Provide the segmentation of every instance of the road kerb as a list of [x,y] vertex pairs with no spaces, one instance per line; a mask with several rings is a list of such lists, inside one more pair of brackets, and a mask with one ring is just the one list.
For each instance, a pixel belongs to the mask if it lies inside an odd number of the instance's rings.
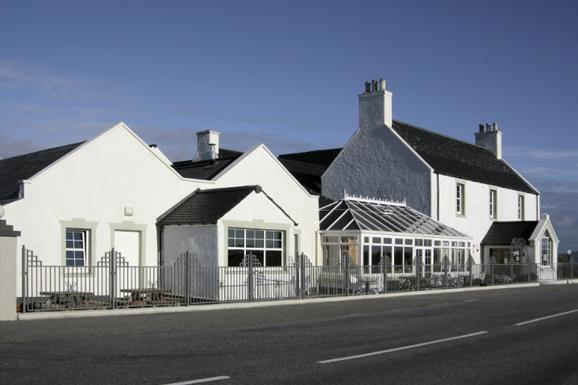
[[44,312],[18,313],[18,319],[23,321],[32,320],[97,317],[156,314],[177,313],[223,310],[257,308],[264,307],[287,306],[335,302],[369,300],[382,299],[430,295],[434,295],[493,290],[500,290],[530,288],[540,287],[540,283],[525,283],[512,285],[458,288],[454,289],[391,293],[367,295],[313,298],[303,299],[295,299],[272,301],[198,305],[174,307],[162,307],[140,308],[105,310],[87,310]]

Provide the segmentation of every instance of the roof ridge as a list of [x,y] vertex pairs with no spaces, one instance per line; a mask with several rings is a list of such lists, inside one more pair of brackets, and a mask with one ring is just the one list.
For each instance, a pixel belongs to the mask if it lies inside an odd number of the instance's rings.
[[180,166],[183,165],[201,165],[202,163],[211,164],[215,161],[236,159],[240,156],[231,156],[227,157],[221,157],[213,159],[201,160],[198,161],[188,160],[175,161],[171,164]]
[[245,190],[249,190],[252,189],[254,190],[260,187],[259,185],[243,185],[239,186],[223,187],[219,188],[199,189],[196,190],[195,193],[213,192],[224,191]]
[[493,221],[492,224],[500,224],[505,223],[503,224],[520,223],[530,223],[539,222],[539,220],[526,220],[522,221],[518,220],[513,220],[511,221]]
[[288,153],[278,155],[278,157],[282,157],[290,155],[304,154],[309,153],[324,151],[330,151],[341,150],[344,148],[342,147],[334,147],[336,148],[331,148],[312,150],[298,152]]
[[419,126],[412,123],[407,122],[397,119],[393,119],[393,122],[408,126],[412,128],[413,128],[425,131],[429,133],[449,139],[468,145],[476,147],[484,150],[493,154],[490,150],[484,147],[471,142],[466,141],[461,139],[455,138],[451,136],[434,131],[430,129]]
[[25,156],[36,155],[40,153],[46,152],[63,149],[67,147],[79,146],[80,145],[86,142],[87,141],[82,141],[80,142],[72,143],[64,145],[57,146],[31,152],[17,155],[10,157],[6,158],[2,158],[1,157],[0,162],[6,160],[11,160]]

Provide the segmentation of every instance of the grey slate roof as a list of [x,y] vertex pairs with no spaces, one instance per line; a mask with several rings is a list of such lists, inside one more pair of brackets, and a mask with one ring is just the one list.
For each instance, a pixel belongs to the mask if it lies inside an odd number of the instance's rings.
[[339,153],[341,148],[334,149],[318,150],[299,153],[283,154],[278,157],[280,161],[292,174],[310,193],[321,194],[321,176]]
[[271,198],[257,185],[243,186],[202,190],[199,189],[184,199],[160,217],[157,222],[162,225],[173,225],[214,224],[227,213],[253,192],[262,193],[270,200],[297,226],[297,223]]
[[330,165],[339,153],[342,148],[335,148],[331,149],[324,149],[304,152],[296,153],[292,153],[279,155],[279,159],[288,159],[305,163],[315,164],[326,168]]
[[321,176],[326,168],[321,165],[307,163],[285,158],[279,158],[279,160],[309,193],[317,194],[321,194]]
[[[429,130],[396,120],[394,120],[392,129],[438,173],[467,180],[498,186],[534,194],[539,193],[521,177],[504,161],[499,159],[490,151],[485,148],[449,137]],[[321,192],[321,175],[338,155],[341,149],[320,150],[279,155],[279,159],[288,169],[305,187],[318,194]],[[322,167],[323,171],[320,172],[318,167]],[[300,162],[299,166],[296,166],[296,161]],[[310,164],[309,168],[302,164]]]
[[393,129],[437,172],[445,175],[535,194],[539,194],[505,162],[499,159],[490,151],[486,148],[462,141],[402,122],[393,120]]
[[346,199],[334,202],[320,209],[320,229],[325,231],[332,230],[338,231],[351,230],[362,230],[398,233],[410,233],[414,234],[469,238],[468,236],[425,215],[404,205]]
[[528,242],[529,238],[535,229],[539,222],[537,221],[509,221],[505,222],[494,222],[489,229],[481,243],[483,245],[510,245],[512,240],[515,238],[523,238]]
[[189,160],[174,162],[172,166],[180,175],[186,178],[209,180],[213,178],[243,154],[242,152],[220,148],[219,153],[219,158],[213,160],[199,161],[195,161]]
[[18,199],[19,183],[22,180],[28,179],[54,162],[84,143],[84,142],[71,144],[52,148],[0,160],[0,204],[5,204]]

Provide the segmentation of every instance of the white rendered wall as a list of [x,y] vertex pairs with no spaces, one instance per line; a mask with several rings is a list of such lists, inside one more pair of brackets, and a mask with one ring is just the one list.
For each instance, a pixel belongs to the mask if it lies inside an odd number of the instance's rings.
[[[279,162],[264,145],[260,145],[240,158],[227,170],[214,179],[219,187],[247,185],[260,185],[266,193],[280,205],[298,225],[294,230],[299,236],[301,252],[309,256],[312,261],[320,254],[317,238],[319,229],[318,207],[318,197],[309,194]],[[255,210],[246,212],[245,220],[249,218],[258,218],[259,211],[257,207]]]
[[[0,321],[16,320],[16,285],[18,281],[14,275],[17,270],[17,261],[16,259],[19,254],[17,247],[17,237],[0,235]],[[0,221],[0,227],[3,225]]]
[[[523,195],[525,202],[525,213],[524,220],[529,221],[540,220],[537,211],[539,196],[534,194],[524,193],[513,190],[461,179],[444,175],[439,175],[440,202],[439,221],[453,228],[473,237],[474,248],[473,252],[476,262],[480,262],[480,244],[494,220],[499,221],[518,221],[518,195]],[[465,216],[456,215],[456,186],[457,182],[465,184]],[[490,189],[497,190],[497,219],[490,218],[489,203]],[[437,219],[436,210],[432,210],[432,218]]]
[[[211,182],[184,180],[160,159],[123,124],[119,124],[91,141],[86,143],[38,174],[25,184],[24,198],[4,206],[6,219],[23,234],[18,240],[18,248],[23,244],[36,253],[45,265],[64,265],[64,233],[66,226],[92,228],[93,251],[90,264],[94,264],[113,246],[114,229],[141,231],[142,264],[147,265],[157,265],[157,247],[156,218],[196,188],[210,188],[215,185]],[[133,216],[126,216],[124,209],[127,205],[133,208]],[[21,263],[17,263],[20,272]]]
[[431,169],[427,166],[385,125],[377,126],[360,128],[349,141],[339,155],[322,176],[322,194],[332,199],[342,199],[345,191],[349,194],[384,199],[406,201],[409,206],[426,214],[431,212]]

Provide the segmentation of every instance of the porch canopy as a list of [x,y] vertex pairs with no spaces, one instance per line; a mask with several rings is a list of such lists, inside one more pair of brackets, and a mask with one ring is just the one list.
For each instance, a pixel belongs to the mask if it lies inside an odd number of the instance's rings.
[[539,221],[511,221],[493,222],[481,243],[483,257],[483,261],[488,261],[494,258],[496,263],[524,263],[528,262],[537,264],[541,267],[547,267],[555,270],[556,266],[556,257],[558,250],[559,241],[549,217],[550,216],[544,213]]
[[403,202],[395,202],[346,196],[343,200],[336,201],[320,208],[320,228],[322,236],[323,260],[326,265],[341,264],[346,255],[354,265],[375,266],[382,264],[391,265],[392,271],[411,272],[416,256],[427,266],[441,265],[445,258],[456,269],[465,269],[466,259],[472,246],[471,237],[432,219],[428,216],[409,207]]

